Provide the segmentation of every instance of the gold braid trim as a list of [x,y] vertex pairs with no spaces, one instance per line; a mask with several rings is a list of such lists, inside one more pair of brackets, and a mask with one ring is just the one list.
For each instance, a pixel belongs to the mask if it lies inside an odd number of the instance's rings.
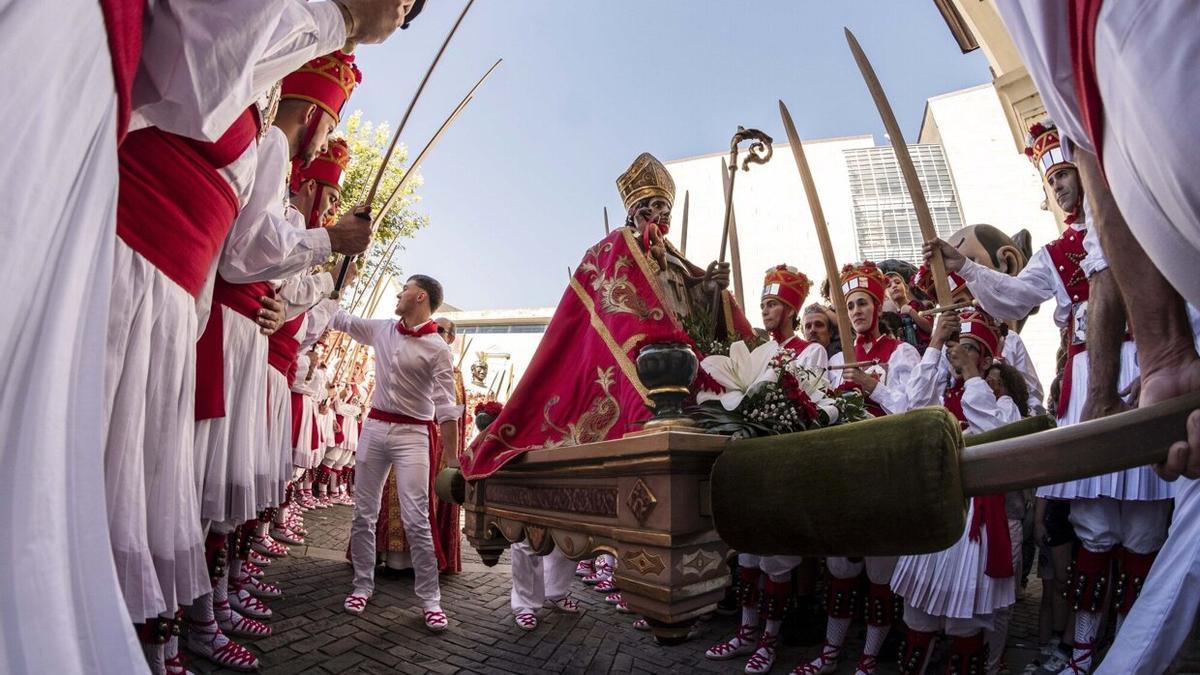
[[649,399],[647,390],[642,384],[636,372],[635,364],[631,361],[604,324],[597,313],[593,300],[575,278],[571,277],[570,286],[589,313],[591,326],[598,333],[609,349],[617,364],[648,407],[654,407],[654,403]]

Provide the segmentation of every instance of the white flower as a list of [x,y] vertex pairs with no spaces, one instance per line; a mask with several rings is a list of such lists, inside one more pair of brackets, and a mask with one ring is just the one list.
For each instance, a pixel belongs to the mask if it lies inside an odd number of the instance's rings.
[[738,407],[751,388],[760,383],[767,382],[774,383],[779,375],[776,370],[770,367],[771,360],[780,348],[774,341],[766,342],[751,352],[743,341],[737,341],[730,346],[730,356],[712,355],[705,357],[700,365],[714,380],[727,390],[721,394],[705,391],[700,392],[696,400],[701,403],[712,400],[719,400],[726,411],[733,411]]

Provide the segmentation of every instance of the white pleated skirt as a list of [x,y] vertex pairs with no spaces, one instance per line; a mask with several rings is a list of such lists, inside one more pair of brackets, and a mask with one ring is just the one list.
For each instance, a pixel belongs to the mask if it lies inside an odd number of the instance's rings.
[[316,407],[312,397],[303,394],[302,417],[296,442],[292,450],[292,461],[294,466],[304,469],[310,469],[315,467],[313,461],[312,442],[313,426],[316,422]]
[[258,463],[266,451],[267,439],[267,341],[253,321],[222,305],[219,309],[223,315],[224,398],[226,417],[196,422],[196,447],[205,451],[202,496],[202,518],[207,521],[235,526],[256,518],[259,512],[256,494]]
[[0,514],[6,515],[0,533],[0,596],[6,609],[0,632],[0,673],[148,672],[146,662],[132,629],[113,564],[104,490],[105,388],[105,345],[113,267],[118,176],[116,133],[117,108],[108,41],[100,5],[92,0],[6,3],[0,23],[0,56],[9,64],[37,64],[36,68],[9,67],[5,83],[19,97],[21,113],[6,116],[7,160],[0,164],[0,199],[5,207],[0,263],[6,292],[0,296],[0,312],[9,321],[0,334],[5,367],[0,373]]
[[360,431],[357,417],[346,415],[343,419],[343,431],[344,441],[342,447],[353,453],[357,448],[359,435]]
[[[1110,497],[1115,499],[1140,501],[1170,499],[1174,497],[1175,485],[1160,479],[1149,465],[1127,470],[1040,487],[1037,491],[1037,497],[1064,499]],[[1059,426],[1078,423],[1081,419],[1087,395],[1088,367],[1088,352],[1075,355],[1072,367],[1072,391],[1067,410],[1058,420]],[[1118,388],[1124,390],[1139,374],[1135,343],[1126,341],[1122,347]]]
[[932,616],[963,619],[990,614],[997,609],[1015,604],[1015,577],[996,579],[985,575],[988,545],[986,529],[980,532],[979,538],[973,541],[969,537],[970,524],[974,513],[974,499],[968,509],[965,529],[959,540],[949,548],[938,553],[900,557],[892,576],[891,586],[894,592],[904,598],[906,603]]
[[290,394],[286,376],[270,366],[267,371],[268,391],[267,445],[268,451],[266,461],[272,465],[263,494],[267,498],[263,508],[276,507],[284,501],[286,485],[290,479],[292,469],[291,444],[291,413]]
[[105,479],[114,558],[131,617],[137,622],[174,609],[209,591],[194,474],[194,414],[197,323],[194,297],[120,240],[116,245],[112,301],[107,333],[106,376],[106,407],[110,416],[105,452]]

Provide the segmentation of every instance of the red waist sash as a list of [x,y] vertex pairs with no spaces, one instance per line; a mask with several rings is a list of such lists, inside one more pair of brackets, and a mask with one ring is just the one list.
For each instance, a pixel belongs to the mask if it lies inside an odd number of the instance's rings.
[[289,388],[294,384],[297,370],[297,359],[300,345],[296,337],[306,315],[302,314],[284,323],[282,327],[268,337],[268,362],[271,367],[286,376]]
[[117,234],[134,250],[196,298],[202,290],[213,262],[239,210],[238,198],[229,184],[217,171],[243,154],[257,135],[256,118],[248,108],[216,143],[203,143],[151,128],[138,130],[128,135],[119,150],[120,181],[117,216]]
[[291,435],[292,443],[292,449],[298,446],[303,413],[303,394],[295,392],[290,392],[291,416],[292,431]]
[[223,318],[222,307],[227,307],[252,320],[261,305],[260,297],[272,295],[272,289],[269,283],[263,282],[248,284],[230,284],[218,276],[214,286],[213,304],[206,327],[197,343],[196,402],[196,420],[219,418],[226,416],[224,401],[224,367]]
[[118,103],[117,138],[119,143],[125,137],[131,113],[131,97],[133,83],[141,56],[143,40],[143,18],[146,0],[100,0],[112,65],[115,89]]
[[[429,493],[431,500],[435,499],[434,489],[440,458],[440,449],[437,423],[432,420],[422,420],[406,415],[386,411],[372,407],[367,416],[368,418],[395,424],[409,424],[422,425],[427,428],[429,441]],[[438,537],[434,535],[433,540],[435,553],[440,569],[446,568],[446,557]],[[436,507],[430,507],[429,512],[431,531],[437,533],[439,526],[437,519],[437,511]]]
[[345,442],[344,425],[344,416],[340,414],[335,414],[335,421],[334,444],[336,446],[340,446]]
[[399,424],[409,424],[430,426],[436,429],[433,420],[423,420],[402,414],[385,411],[377,408],[372,407],[367,416],[368,418],[390,423]]
[[969,539],[974,541],[979,539],[981,531],[987,530],[987,546],[985,572],[987,576],[998,579],[1012,577],[1014,573],[1012,562],[1011,540],[1006,516],[1004,495],[973,496],[975,509],[969,531]]

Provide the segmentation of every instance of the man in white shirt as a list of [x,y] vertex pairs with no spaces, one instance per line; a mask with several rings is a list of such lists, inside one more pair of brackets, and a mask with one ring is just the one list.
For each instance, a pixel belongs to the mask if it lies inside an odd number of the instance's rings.
[[395,472],[403,524],[411,549],[415,578],[415,593],[423,606],[425,626],[436,633],[448,627],[448,620],[441,607],[437,560],[429,517],[429,479],[431,451],[439,425],[444,447],[456,447],[461,407],[456,404],[451,353],[448,345],[437,335],[437,324],[429,317],[441,304],[443,293],[440,283],[424,274],[410,277],[399,294],[395,312],[400,320],[364,320],[339,311],[330,326],[375,349],[376,385],[371,401],[371,410],[361,432],[356,469],[356,499],[351,535],[351,556],[355,571],[354,588],[343,604],[348,613],[361,614],[373,593],[376,556],[375,533],[383,489],[390,467]]

